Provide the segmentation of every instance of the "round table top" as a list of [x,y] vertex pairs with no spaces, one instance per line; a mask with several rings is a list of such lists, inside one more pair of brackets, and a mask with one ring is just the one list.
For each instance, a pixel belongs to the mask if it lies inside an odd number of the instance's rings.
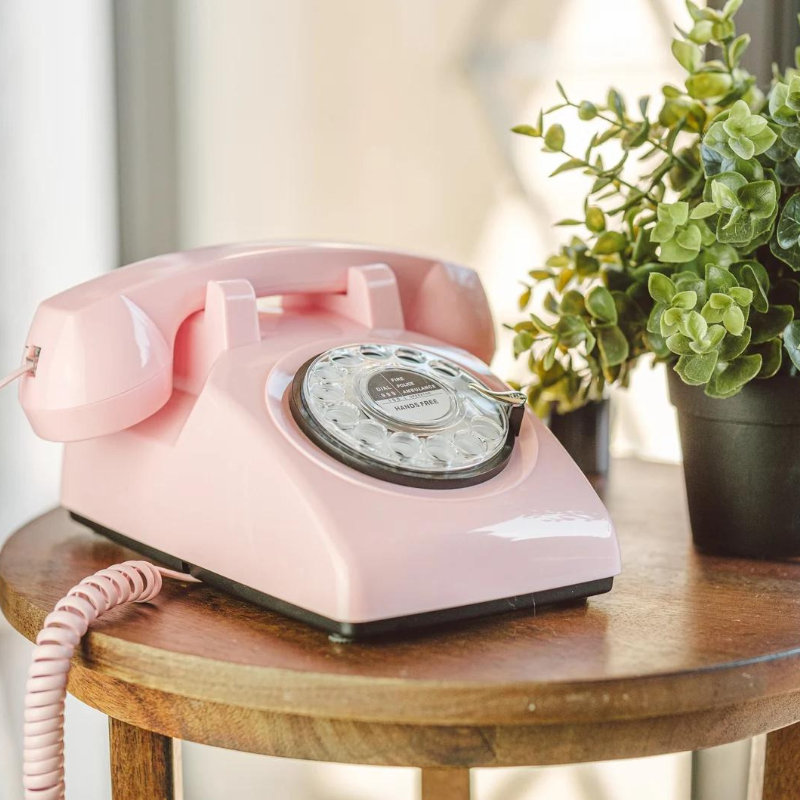
[[[79,698],[114,717],[171,736],[244,750],[320,760],[424,766],[540,764],[616,758],[707,747],[787,725],[800,719],[800,563],[761,562],[700,556],[691,547],[681,470],[677,467],[617,460],[601,490],[617,526],[623,554],[623,570],[610,593],[572,606],[517,612],[411,636],[364,643],[341,643],[318,631],[205,586],[168,581],[154,603],[116,609],[96,623],[75,658],[68,689]],[[137,555],[81,526],[59,508],[34,520],[9,538],[0,556],[0,603],[11,624],[32,639],[55,602],[86,574]]]

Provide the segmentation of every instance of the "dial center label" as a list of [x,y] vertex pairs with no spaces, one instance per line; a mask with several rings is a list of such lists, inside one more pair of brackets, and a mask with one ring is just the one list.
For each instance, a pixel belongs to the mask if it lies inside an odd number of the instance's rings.
[[377,372],[370,377],[366,387],[368,396],[381,410],[385,415],[409,424],[429,424],[441,420],[451,412],[453,401],[451,395],[439,382],[424,374],[411,370],[396,368],[389,368]]

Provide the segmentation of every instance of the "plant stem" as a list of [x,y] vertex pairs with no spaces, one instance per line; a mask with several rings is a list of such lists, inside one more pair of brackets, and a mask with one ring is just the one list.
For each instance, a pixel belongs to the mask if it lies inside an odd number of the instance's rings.
[[[647,136],[645,141],[653,147],[663,152],[674,159],[685,168],[693,172],[697,170],[678,154],[672,152],[658,141]],[[632,129],[615,119],[606,116],[600,112],[597,112],[596,117],[627,132],[631,132]],[[567,105],[578,110],[580,106],[570,101]]]
[[589,162],[570,153],[562,148],[560,152],[567,157],[582,161],[586,168],[591,170],[597,177],[610,177],[612,182],[616,182],[624,186],[633,191],[642,193],[643,199],[646,198],[657,207],[658,201],[649,191],[644,191],[639,187],[626,181],[618,175],[613,177],[605,174],[605,170],[602,170],[596,167]]

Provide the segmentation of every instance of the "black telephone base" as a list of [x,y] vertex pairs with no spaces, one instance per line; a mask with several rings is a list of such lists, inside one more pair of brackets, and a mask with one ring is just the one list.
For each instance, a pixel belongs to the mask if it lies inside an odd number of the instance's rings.
[[188,573],[208,584],[225,592],[347,640],[359,640],[404,633],[495,615],[517,610],[536,609],[557,604],[573,602],[609,592],[613,584],[613,577],[603,578],[583,583],[485,602],[391,618],[357,623],[342,622],[325,617],[249,587],[203,568],[189,563],[132,539],[70,511],[70,517],[101,535],[156,561],[171,569]]

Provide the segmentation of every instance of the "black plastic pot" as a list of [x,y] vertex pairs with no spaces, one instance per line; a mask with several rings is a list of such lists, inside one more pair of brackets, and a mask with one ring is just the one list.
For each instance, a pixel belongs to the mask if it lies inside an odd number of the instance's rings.
[[553,413],[550,418],[549,428],[585,474],[607,474],[609,466],[609,428],[610,402],[606,399],[601,401],[591,403],[581,408],[563,415]]
[[736,396],[723,400],[706,397],[702,388],[686,386],[673,371],[669,370],[670,400],[677,409],[691,527],[696,547],[704,553],[762,559],[800,556],[800,378],[780,377],[751,382]]

